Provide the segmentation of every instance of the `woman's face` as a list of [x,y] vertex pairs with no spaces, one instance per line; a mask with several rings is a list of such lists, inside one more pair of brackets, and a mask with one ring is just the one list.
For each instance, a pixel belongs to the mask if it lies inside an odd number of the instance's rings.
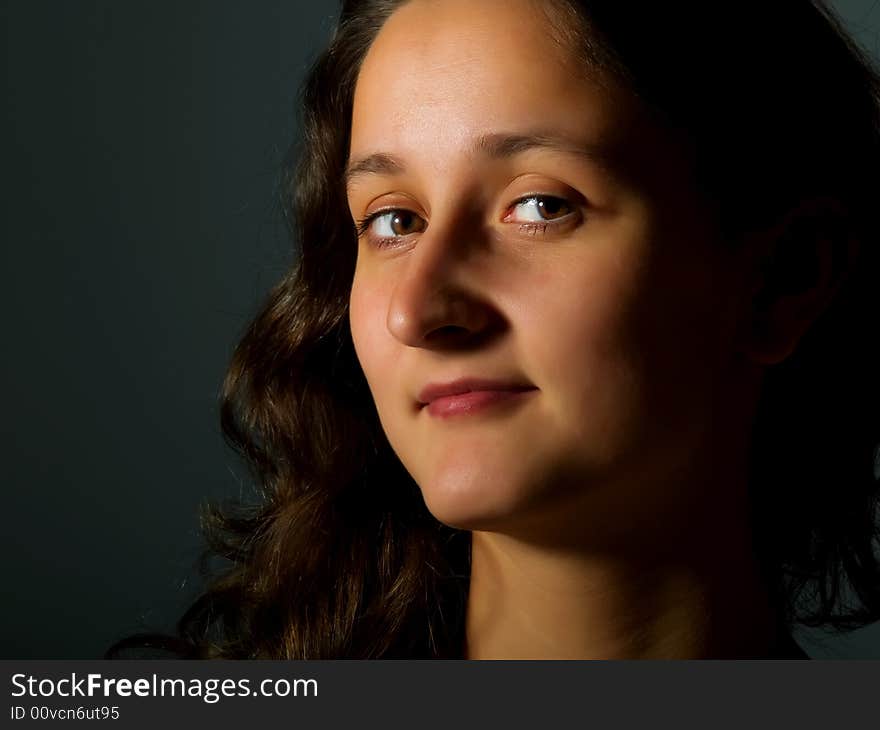
[[[393,13],[377,37],[362,66],[354,97],[348,191],[351,214],[357,222],[378,213],[360,239],[350,301],[350,324],[354,345],[390,444],[421,489],[429,509],[442,522],[466,529],[492,529],[577,510],[578,524],[614,524],[615,516],[599,511],[601,505],[650,505],[655,512],[675,502],[659,485],[671,481],[703,448],[732,355],[736,284],[732,259],[717,242],[711,220],[674,143],[620,89],[600,85],[571,57],[548,20],[546,4],[524,0],[412,0]],[[532,388],[513,396],[486,393],[421,405],[423,388],[464,378],[484,379]]]

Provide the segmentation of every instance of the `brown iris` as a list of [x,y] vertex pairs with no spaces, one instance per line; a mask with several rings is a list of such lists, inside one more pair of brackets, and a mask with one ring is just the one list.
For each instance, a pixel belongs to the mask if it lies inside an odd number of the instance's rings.
[[390,220],[390,227],[394,234],[398,236],[404,236],[422,229],[420,218],[411,212],[403,210],[399,211],[395,211]]
[[552,197],[536,197],[538,208],[543,218],[550,220],[556,217],[561,217],[571,212],[570,208],[563,199]]

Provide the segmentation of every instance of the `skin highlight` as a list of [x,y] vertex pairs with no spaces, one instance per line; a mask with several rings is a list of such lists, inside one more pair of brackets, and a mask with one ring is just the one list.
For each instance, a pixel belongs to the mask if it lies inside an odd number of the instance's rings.
[[[781,639],[751,548],[746,502],[748,440],[762,381],[762,366],[794,345],[828,294],[830,282],[788,304],[797,315],[775,310],[756,326],[749,304],[760,283],[758,263],[775,239],[763,237],[734,249],[718,245],[720,235],[674,137],[651,122],[632,97],[604,79],[585,78],[576,59],[543,32],[520,32],[545,20],[534,2],[411,0],[387,20],[363,62],[355,93],[349,156],[360,173],[349,178],[348,203],[355,221],[386,211],[393,214],[371,222],[360,235],[349,309],[353,343],[390,445],[418,484],[430,512],[445,524],[472,531],[472,564],[467,612],[465,657],[474,658],[732,658],[770,655]],[[417,406],[420,387],[468,375],[529,382],[537,389],[517,404],[441,421]],[[505,156],[490,156],[480,139],[533,134],[538,130],[596,152],[591,156],[536,145]],[[556,226],[524,228],[523,214],[534,216],[538,201],[517,202],[537,193],[566,201]],[[394,243],[378,245],[378,231]]]

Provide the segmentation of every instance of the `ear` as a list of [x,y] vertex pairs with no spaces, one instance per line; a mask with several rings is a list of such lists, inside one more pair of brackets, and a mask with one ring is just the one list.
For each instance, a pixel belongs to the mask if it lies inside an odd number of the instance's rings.
[[845,210],[835,199],[815,198],[803,202],[789,212],[771,228],[750,236],[747,244],[752,252],[750,277],[752,294],[743,346],[747,357],[756,364],[771,365],[784,361],[795,351],[802,337],[829,306],[845,281],[853,271],[860,245]]

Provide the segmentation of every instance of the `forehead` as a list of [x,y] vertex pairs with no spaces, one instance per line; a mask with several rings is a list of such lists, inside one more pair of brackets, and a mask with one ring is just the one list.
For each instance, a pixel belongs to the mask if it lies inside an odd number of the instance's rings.
[[561,134],[597,143],[615,135],[632,112],[621,96],[616,97],[584,68],[559,38],[558,30],[548,15],[547,4],[530,0],[411,0],[391,15],[377,36],[361,67],[354,98],[351,146],[352,154],[392,148],[401,153],[466,149],[475,137],[498,130],[552,129]]

